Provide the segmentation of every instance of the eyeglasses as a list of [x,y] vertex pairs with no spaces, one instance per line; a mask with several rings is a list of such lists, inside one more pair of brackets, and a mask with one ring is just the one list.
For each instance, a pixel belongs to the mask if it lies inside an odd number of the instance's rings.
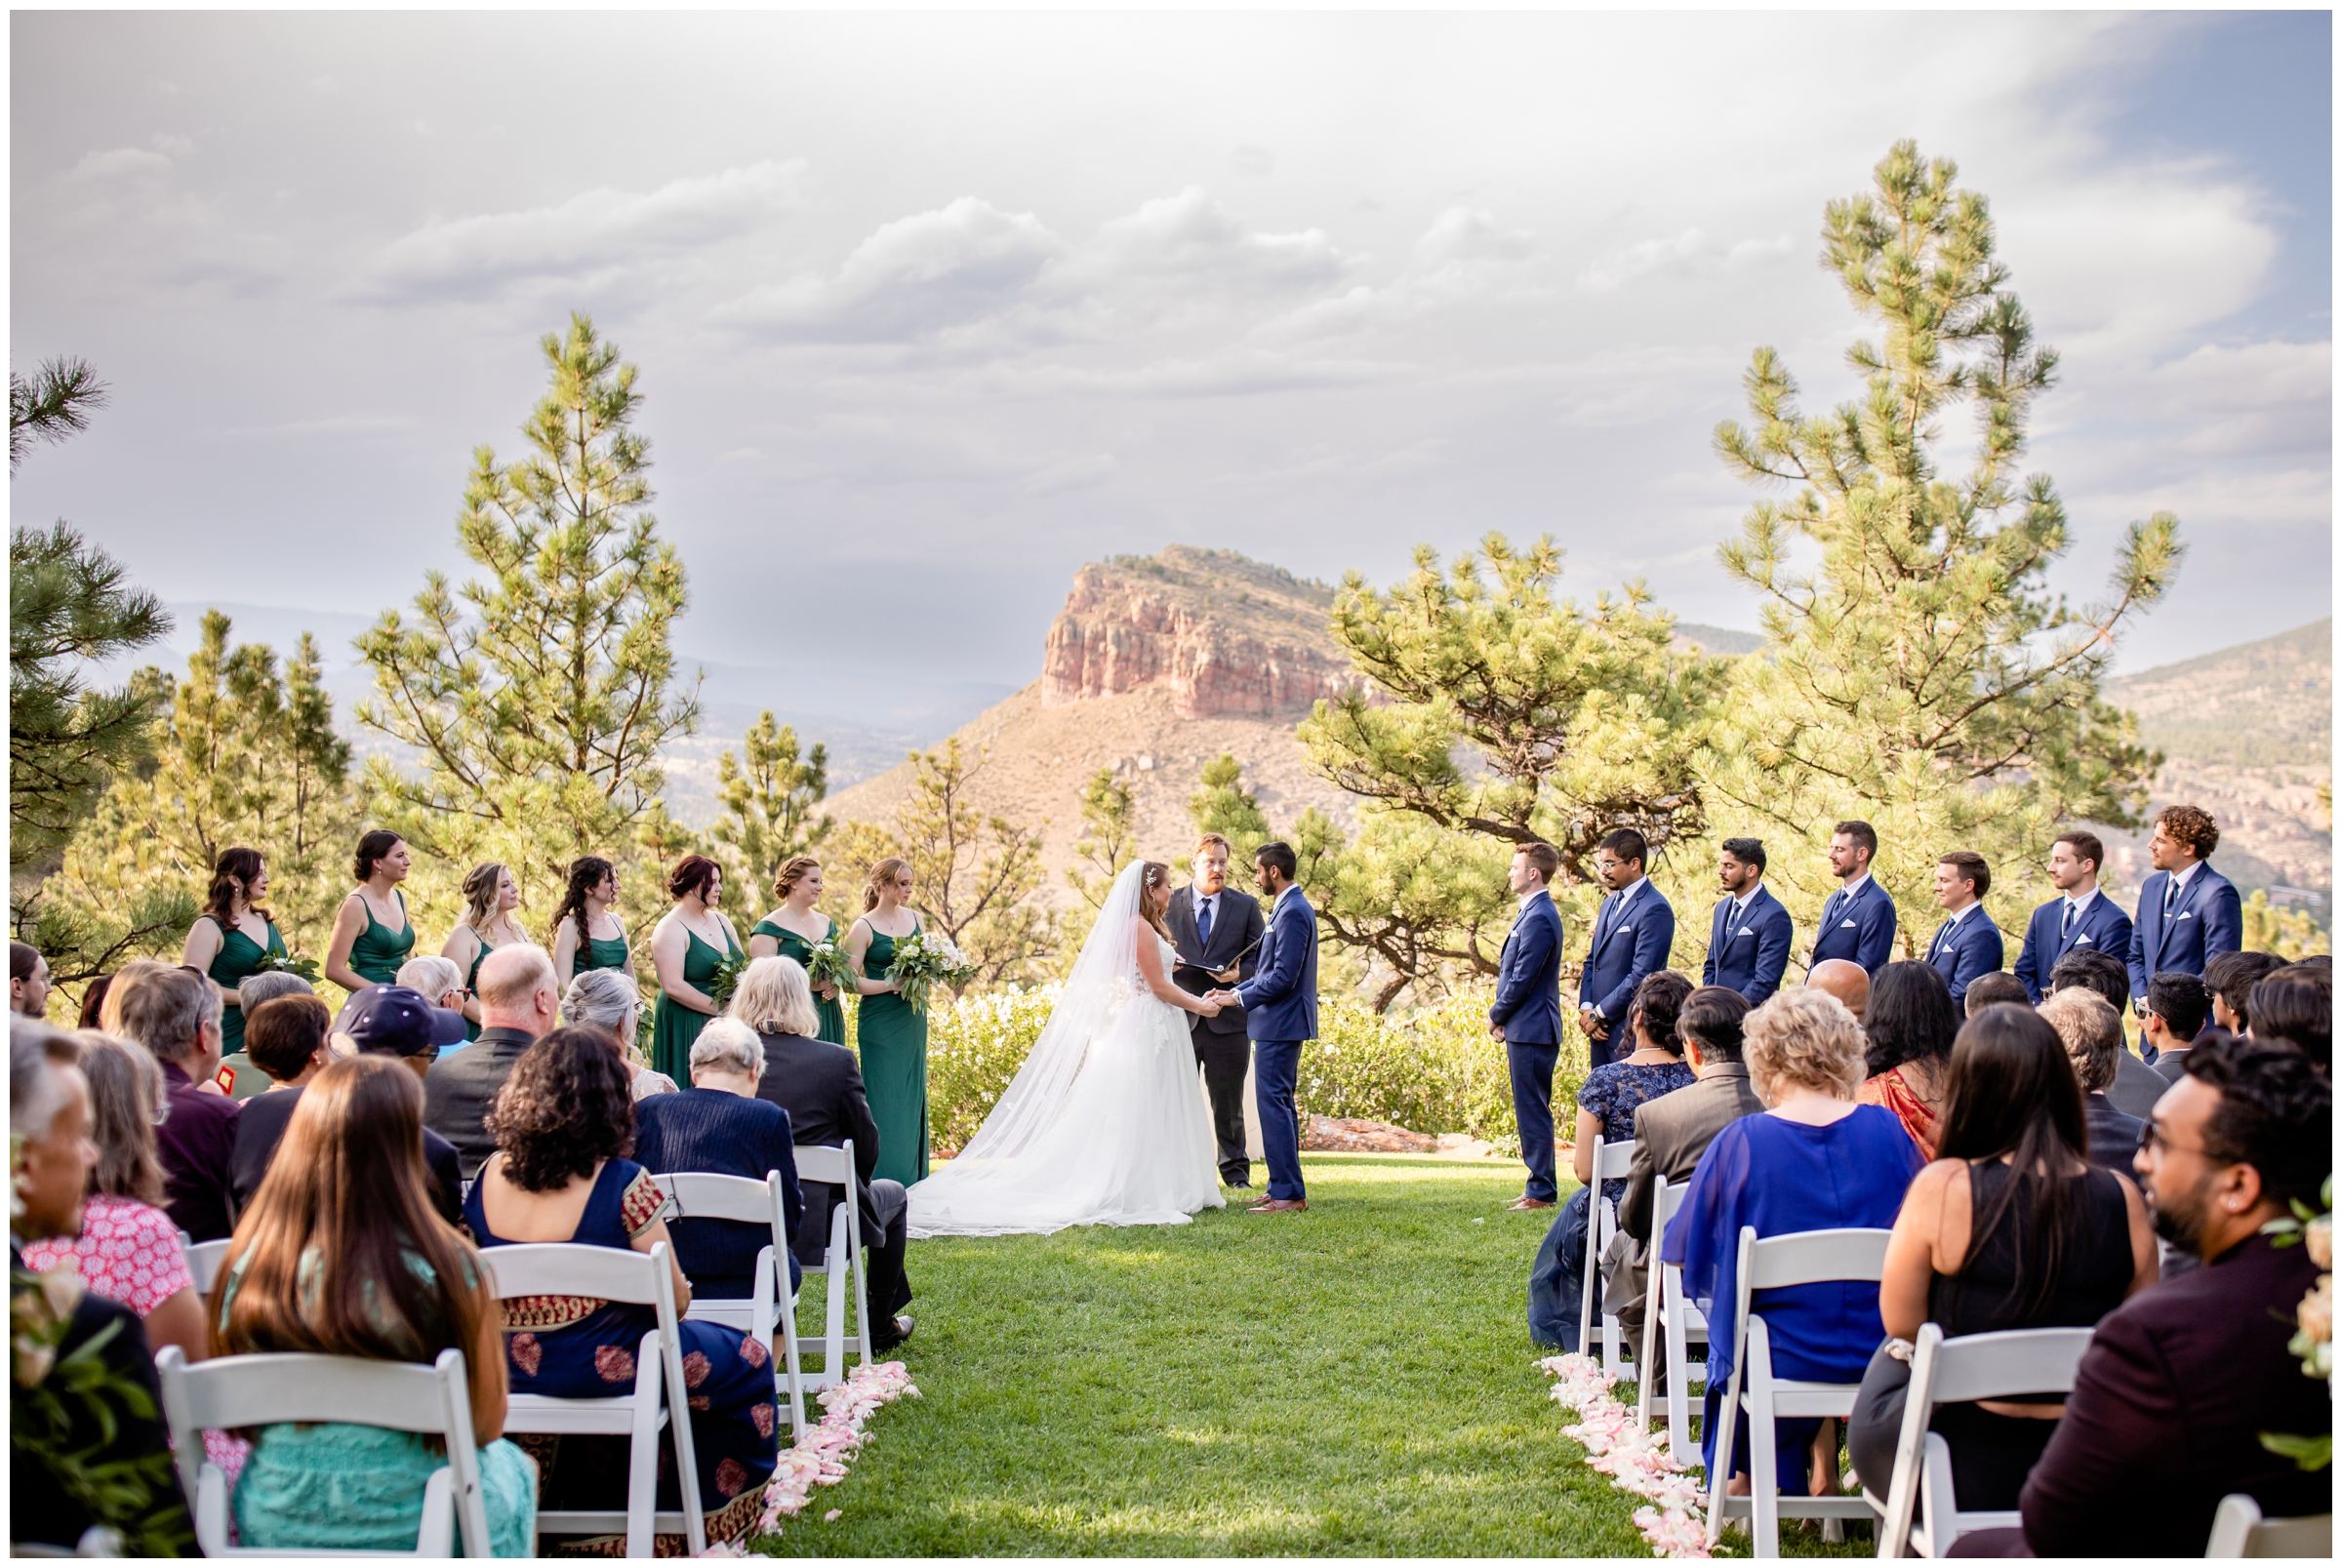
[[2152,1153],[2160,1155],[2170,1152],[2188,1152],[2211,1158],[2211,1151],[2204,1146],[2174,1144],[2163,1136],[2159,1125],[2151,1122],[2142,1139],[2142,1147]]

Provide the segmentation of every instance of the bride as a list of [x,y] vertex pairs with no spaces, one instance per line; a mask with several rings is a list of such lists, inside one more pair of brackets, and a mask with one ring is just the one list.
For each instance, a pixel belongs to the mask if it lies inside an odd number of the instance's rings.
[[1219,1007],[1169,983],[1175,950],[1162,922],[1171,892],[1167,865],[1144,861],[1125,867],[1113,884],[1051,1019],[1010,1086],[959,1157],[909,1188],[909,1235],[1046,1233],[1076,1225],[1186,1224],[1195,1210],[1223,1207],[1211,1132],[1186,1015],[1213,1016]]

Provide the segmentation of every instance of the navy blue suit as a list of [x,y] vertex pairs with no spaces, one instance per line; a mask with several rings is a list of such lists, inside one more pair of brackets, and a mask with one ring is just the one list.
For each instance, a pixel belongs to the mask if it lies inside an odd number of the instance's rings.
[[2128,958],[2134,1003],[2143,996],[2154,974],[2176,971],[2201,976],[2210,956],[2241,948],[2241,898],[2234,885],[2207,863],[2201,864],[2178,898],[2168,922],[2163,918],[2162,904],[2172,873],[2158,871],[2147,877],[2141,889]]
[[1999,930],[1980,904],[1955,921],[1948,919],[1937,931],[1929,946],[1928,961],[1946,980],[1956,1008],[1962,1008],[1967,987],[1978,977],[2000,970],[2004,957],[2004,940]]
[[1556,1198],[1551,1078],[1557,1059],[1561,1021],[1558,988],[1563,925],[1549,894],[1541,889],[1523,903],[1501,954],[1495,1001],[1489,1011],[1490,1022],[1503,1029],[1523,1160],[1530,1172],[1523,1195],[1550,1202]]
[[1703,973],[1703,985],[1723,986],[1740,992],[1753,1008],[1763,1003],[1780,987],[1794,945],[1794,920],[1785,906],[1759,884],[1737,924],[1727,924],[1734,900],[1728,897],[1719,904],[1713,918],[1711,940]]
[[2014,973],[2037,1006],[2048,991],[2050,977],[2058,960],[2075,950],[2105,952],[2128,963],[2132,942],[2132,920],[2102,892],[2092,901],[2070,934],[2062,930],[2068,901],[2062,896],[2038,906],[2031,916]]
[[1590,1042],[1590,1066],[1629,1056],[1635,1047],[1623,1031],[1635,993],[1644,977],[1668,966],[1675,929],[1674,911],[1665,898],[1646,876],[1620,893],[1609,894],[1599,908],[1591,948],[1582,975],[1579,998],[1581,1008],[1599,1008],[1608,1025],[1608,1038]]
[[1891,959],[1897,920],[1894,903],[1873,879],[1864,879],[1859,893],[1849,900],[1843,888],[1832,894],[1825,905],[1811,960],[1814,965],[1834,958],[1853,961],[1874,975]]
[[1317,932],[1313,908],[1297,886],[1290,886],[1273,908],[1259,949],[1256,973],[1233,989],[1246,1011],[1247,1031],[1253,1041],[1256,1099],[1269,1176],[1268,1196],[1273,1200],[1299,1200],[1307,1197],[1299,1158],[1299,1131],[1294,1097],[1301,1047],[1317,1033]]

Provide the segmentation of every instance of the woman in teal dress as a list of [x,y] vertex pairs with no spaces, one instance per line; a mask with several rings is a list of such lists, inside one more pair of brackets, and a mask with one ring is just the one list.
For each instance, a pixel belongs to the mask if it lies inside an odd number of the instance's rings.
[[222,1062],[234,1074],[232,1094],[242,1100],[266,1089],[267,1081],[243,1053],[244,1021],[237,986],[269,959],[284,959],[288,949],[268,910],[258,902],[266,895],[268,882],[263,856],[248,847],[231,847],[220,855],[204,910],[191,927],[182,945],[182,965],[202,971],[222,994]]
[[[507,1410],[507,1368],[499,1310],[474,1249],[436,1215],[424,1190],[421,1080],[394,1057],[362,1056],[326,1066],[300,1097],[278,1150],[285,1163],[262,1187],[231,1246],[214,1318],[220,1353],[312,1352],[429,1365],[448,1347],[463,1351],[491,1548],[498,1556],[532,1556],[537,1507],[537,1467],[502,1432]],[[351,1422],[279,1423],[260,1427],[230,1502],[243,1547],[290,1551],[414,1550],[426,1480],[447,1461],[420,1435]]]
[[613,912],[619,885],[613,863],[600,856],[586,856],[571,863],[565,894],[553,916],[549,945],[557,979],[564,987],[580,974],[603,969],[622,970],[631,979],[636,975],[625,922]]
[[372,829],[360,838],[352,870],[358,885],[338,910],[324,965],[324,978],[353,993],[370,985],[391,984],[417,943],[399,885],[408,875],[411,860],[404,839],[388,829]]
[[899,995],[895,983],[887,978],[898,945],[919,930],[918,918],[909,905],[914,880],[909,862],[891,857],[872,866],[865,892],[865,911],[848,931],[844,945],[865,977],[859,984],[858,1044],[868,1106],[879,1132],[880,1148],[874,1176],[910,1185],[928,1175],[927,1020]]
[[[751,957],[786,956],[807,966],[814,945],[832,940],[836,934],[835,922],[814,908],[824,887],[821,863],[810,856],[795,856],[784,863],[776,874],[772,892],[784,902],[751,928],[747,945]],[[835,985],[822,985],[813,986],[819,1023],[818,1038],[841,1046],[846,1043],[844,1009]]]
[[468,902],[466,909],[443,945],[441,955],[455,962],[464,973],[463,1010],[467,1021],[466,1041],[477,1040],[481,1027],[477,982],[481,962],[496,947],[527,943],[529,937],[514,914],[520,903],[520,890],[509,868],[499,863],[484,863],[467,875],[462,887]]
[[693,854],[679,862],[667,880],[674,906],[655,927],[651,946],[660,987],[654,1018],[652,1067],[679,1084],[689,1083],[689,1049],[709,1019],[722,1010],[710,991],[720,963],[741,951],[731,921],[716,906],[721,895],[721,869],[711,859]]

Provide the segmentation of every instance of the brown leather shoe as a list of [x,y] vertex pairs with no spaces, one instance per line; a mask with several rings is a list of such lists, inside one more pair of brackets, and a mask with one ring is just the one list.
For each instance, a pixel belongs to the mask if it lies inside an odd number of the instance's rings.
[[1539,1200],[1524,1195],[1510,1205],[1510,1209],[1514,1212],[1555,1208],[1557,1204],[1553,1200]]
[[1307,1200],[1292,1200],[1271,1199],[1247,1208],[1246,1212],[1252,1214],[1269,1214],[1288,1212],[1302,1212],[1308,1209]]

